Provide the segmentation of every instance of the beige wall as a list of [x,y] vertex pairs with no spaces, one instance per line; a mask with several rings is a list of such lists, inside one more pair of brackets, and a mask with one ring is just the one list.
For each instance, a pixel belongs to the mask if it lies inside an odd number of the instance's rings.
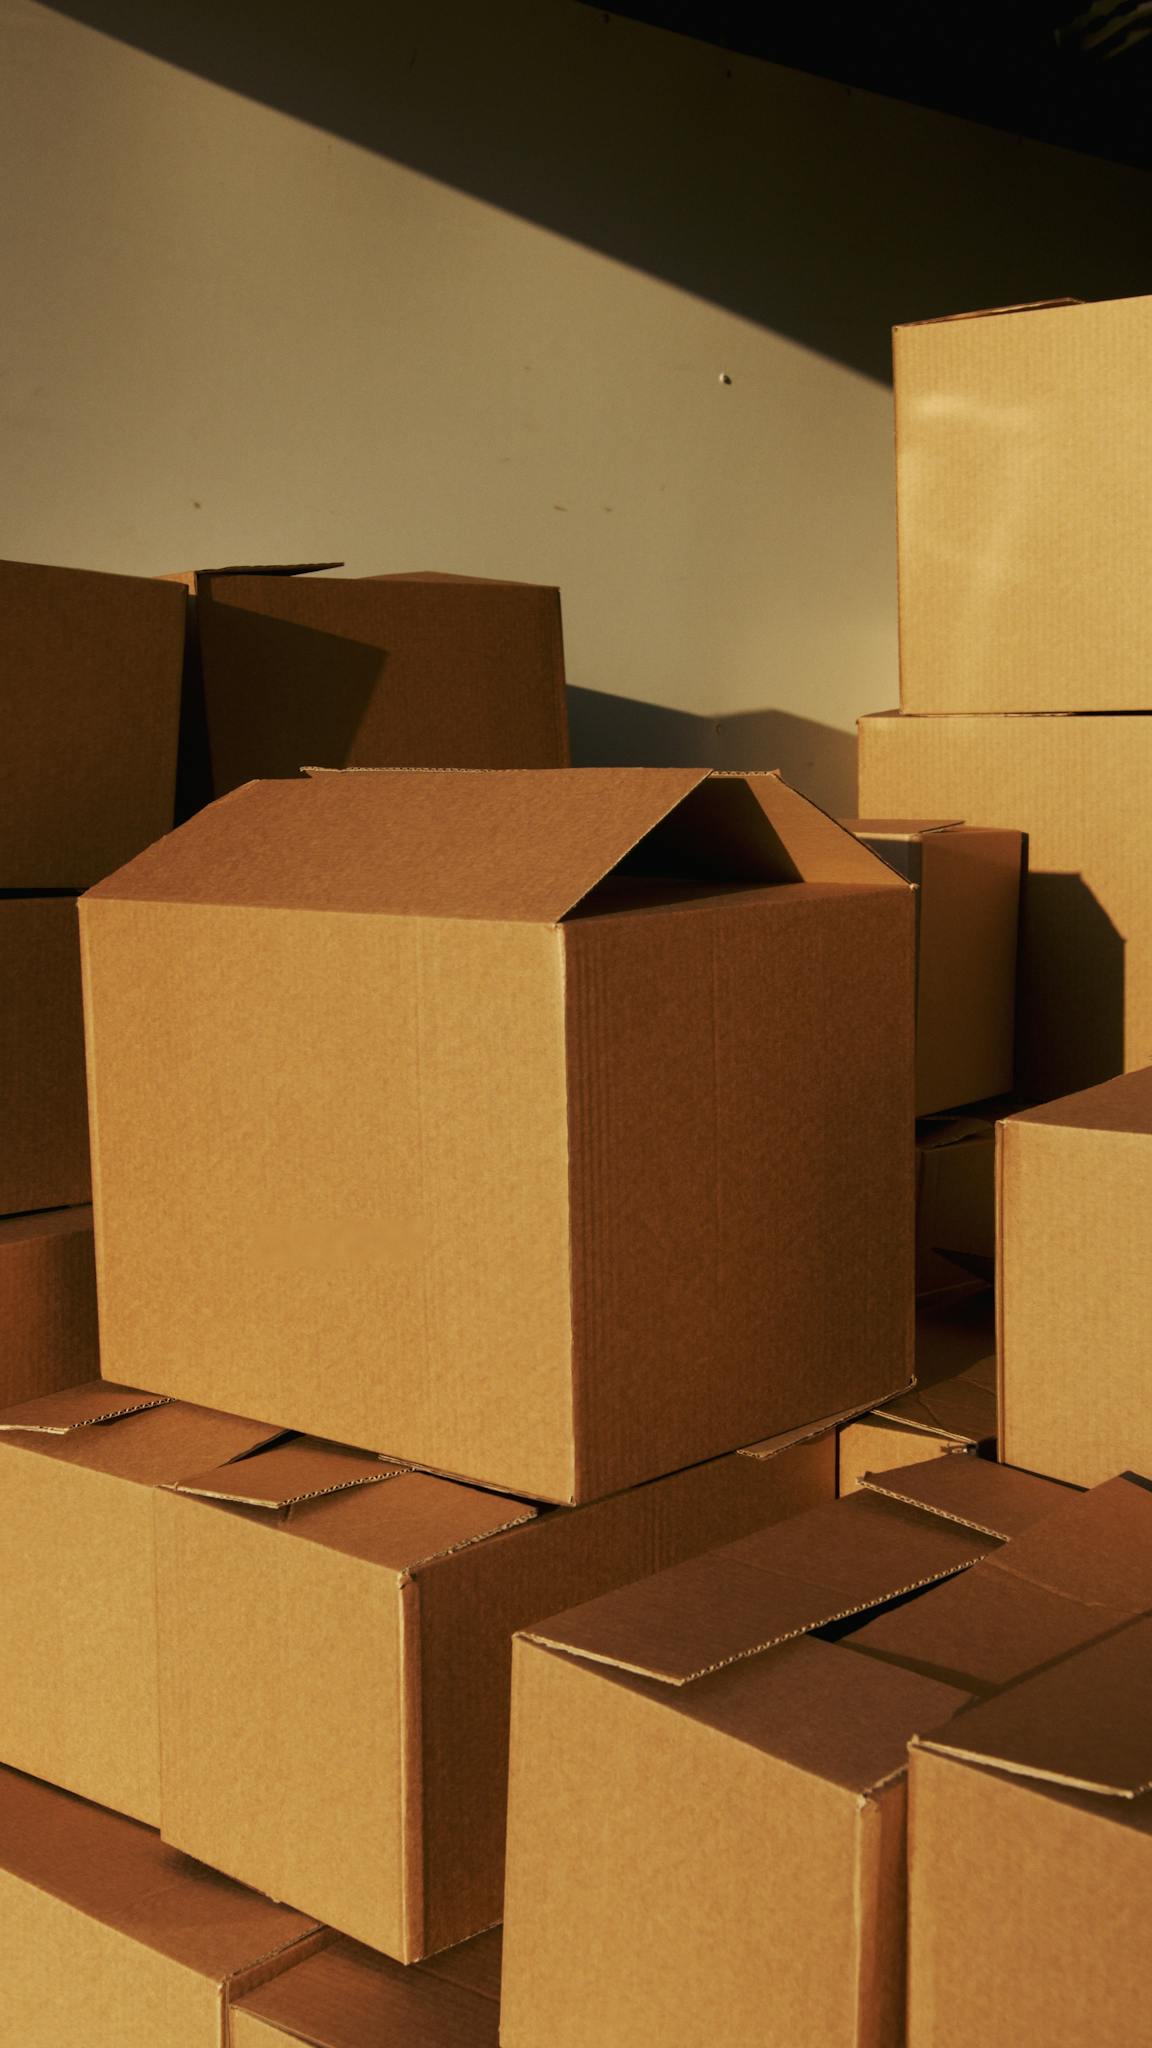
[[[176,63],[30,0],[0,0],[0,190],[4,194],[0,555],[148,572],[204,562],[345,556],[350,571],[433,566],[561,584],[578,743],[585,758],[701,758],[783,767],[829,805],[851,804],[851,732],[857,713],[894,702],[897,685],[886,326],[899,317],[1066,291],[1093,295],[1146,289],[1148,179],[739,59],[560,0],[434,0],[388,8],[370,54],[341,32],[340,9],[308,19],[330,29],[324,74],[288,24],[263,90],[258,60],[229,73],[227,24]],[[127,34],[121,9],[94,1],[87,15]],[[130,31],[163,50],[161,27]],[[152,10],[172,26],[180,5]]]

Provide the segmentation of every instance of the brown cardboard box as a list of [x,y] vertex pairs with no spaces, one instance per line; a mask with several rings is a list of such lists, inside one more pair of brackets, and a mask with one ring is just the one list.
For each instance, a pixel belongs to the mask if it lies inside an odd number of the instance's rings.
[[155,581],[41,565],[0,562],[0,670],[4,694],[4,743],[0,764],[0,889],[80,890],[119,866],[172,826],[174,801],[185,607],[180,592]]
[[1021,832],[977,827],[953,821],[927,823],[907,820],[855,819],[846,826],[917,890],[917,1116],[925,1116],[1007,1092],[1013,1086],[1015,982],[1023,845]]
[[911,1750],[909,2048],[1018,2048],[1021,2042],[1096,2044],[1096,2048],[1131,2048],[1148,2035],[1144,1907],[1152,1884],[1152,1749],[1147,1705],[1152,1678],[1152,1621],[1142,1620],[961,1715],[947,1729],[922,1735]]
[[1152,1069],[1146,1069],[1005,1120],[999,1126],[999,1342],[1004,1458],[1087,1486],[1124,1467],[1152,1476]]
[[5,1962],[0,1977],[0,2039],[18,2048],[230,2048],[229,2009],[234,1999],[300,1960],[326,1936],[314,1923],[228,1881],[164,1847],[152,1830],[12,1771],[0,1769],[0,1917],[5,1939]]
[[956,1287],[975,1276],[987,1281],[993,1279],[995,1252],[995,1124],[983,1117],[941,1117],[921,1120],[917,1127],[917,1295],[929,1294]]
[[982,1461],[953,1458],[936,1465],[937,1512],[920,1512],[859,1492],[577,1609],[516,1638],[514,1665],[502,2028],[504,2048],[642,2048],[692,2048],[719,2039],[728,2047],[835,2048],[899,2042],[903,2002],[904,1752],[910,1733],[942,1723],[968,1696],[954,1687],[891,1668],[885,1685],[862,1684],[857,1668],[871,1662],[809,1632],[971,1565],[1011,1532],[1045,1511],[1056,1488]]
[[97,1165],[97,1253],[104,1371],[519,1493],[567,1501],[593,1498],[744,1443],[888,1397],[910,1383],[912,1303],[912,892],[889,868],[774,775],[718,776],[705,769],[596,769],[500,774],[382,772],[254,784],[203,812],[81,903]]
[[0,1640],[9,1646],[0,1680],[0,1760],[153,1825],[159,1821],[160,1781],[152,1488],[202,1466],[206,1459],[237,1457],[271,1433],[257,1425],[97,1382],[8,1409],[0,1417]]
[[844,1425],[838,1433],[838,1490],[843,1495],[859,1488],[866,1475],[953,1453],[990,1452],[995,1448],[997,1413],[995,1358],[990,1358],[951,1379],[929,1387],[918,1388],[866,1416]]
[[91,1193],[80,958],[76,903],[72,896],[0,897],[0,1214],[87,1203]]
[[[565,678],[559,591],[541,586],[435,574],[344,578],[290,568],[199,571],[179,577],[191,594],[190,660],[186,682],[182,814],[254,778],[295,776],[303,765],[381,767],[532,768],[565,766],[569,759]],[[187,781],[199,767],[201,786],[194,792]]]
[[1152,620],[1143,596],[1152,525],[1147,486],[1152,440],[1146,397],[1152,330],[1152,297],[1091,304],[1064,302],[902,326],[894,334],[902,706],[911,713],[1096,712],[1151,709]]
[[834,1492],[833,1443],[828,1435],[769,1456],[730,1456],[582,1508],[546,1510],[338,1448],[298,1439],[155,1495],[163,1741],[162,1834],[176,1845],[406,1962],[486,1929],[500,1919],[505,1819],[510,1642],[517,1626],[825,1498]]
[[0,1410],[98,1377],[99,1373],[96,1294],[91,1208],[80,1206],[0,1219]]
[[337,1939],[295,1967],[237,2001],[232,2012],[231,2048],[273,2048],[273,2043],[305,2043],[307,2048],[497,2048],[499,2027],[500,1931],[495,1929],[431,1961],[406,1967],[347,1940]]
[[1152,716],[1051,717],[903,717],[887,713],[860,720],[860,806],[872,813],[964,816],[972,824],[1015,827],[1028,834],[1028,863],[1022,902],[1016,1086],[1022,1100],[1042,1101],[1152,1062],[1152,827],[1146,795],[1152,783]]

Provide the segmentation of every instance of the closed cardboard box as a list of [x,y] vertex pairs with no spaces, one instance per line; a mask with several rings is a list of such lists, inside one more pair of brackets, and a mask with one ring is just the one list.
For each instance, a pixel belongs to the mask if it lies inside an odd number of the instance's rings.
[[1022,907],[1016,1086],[1020,1100],[1040,1101],[1102,1081],[1125,1069],[1152,1063],[1152,825],[1146,795],[1152,783],[1152,717],[903,717],[889,713],[860,720],[860,807],[877,815],[963,816],[970,824],[1021,829],[1029,836]]
[[237,2000],[231,2014],[231,2048],[274,2048],[275,2043],[304,2043],[306,2048],[497,2048],[499,2025],[500,1932],[495,1930],[426,1963],[406,1967],[347,1940],[338,1939],[281,1975]]
[[173,820],[184,630],[184,593],[156,581],[41,565],[0,562],[0,665],[4,734],[0,758],[0,890],[80,890],[119,866],[171,827]]
[[231,2001],[307,1955],[325,1935],[312,1921],[243,1889],[164,1847],[152,1830],[10,1770],[0,1770],[0,1917],[7,1951],[0,1979],[0,2039],[15,2048],[235,2048],[229,2024]]
[[914,1731],[943,1723],[968,1697],[955,1687],[865,1658],[810,1632],[970,1566],[1044,1507],[1046,1487],[978,1460],[938,1460],[931,1513],[858,1492],[536,1626],[515,1641],[502,2026],[504,2048],[641,2048],[693,2048],[714,2040],[729,2048],[896,2048],[903,2020],[905,1743]]
[[8,1647],[0,1680],[0,1760],[153,1825],[159,1821],[160,1780],[152,1489],[212,1460],[233,1458],[269,1436],[269,1430],[237,1419],[162,1401],[99,1381],[8,1409],[0,1417],[0,1638]]
[[194,572],[181,578],[191,595],[182,769],[181,814],[256,777],[296,776],[303,765],[382,767],[530,768],[566,766],[569,756],[560,595],[555,588],[430,573],[350,578],[293,570],[237,569]]
[[93,1114],[103,1369],[112,1377],[248,1412],[517,1493],[561,1501],[590,1499],[747,1442],[886,1398],[909,1384],[912,1316],[912,892],[888,867],[773,775],[717,776],[706,770],[587,770],[500,774],[382,772],[254,784],[204,811],[81,904]]
[[577,1510],[546,1510],[331,1446],[296,1440],[155,1494],[163,1740],[162,1834],[177,1846],[405,1962],[429,1955],[491,1926],[501,1918],[511,1634],[545,1614],[832,1495],[834,1450],[829,1436],[770,1454],[731,1456]]
[[1152,528],[1147,482],[1152,456],[1152,417],[1147,394],[1147,365],[1152,342],[1152,297],[1091,304],[1062,303],[897,327],[894,337],[902,706],[910,713],[1098,712],[1149,709],[1152,622],[1144,596]]
[[1152,1475],[1152,1071],[1147,1069],[1007,1119],[999,1125],[999,1343],[1004,1457],[1086,1486],[1124,1468]]
[[1013,1085],[1015,980],[1023,843],[1020,831],[992,830],[954,822],[862,819],[846,821],[849,829],[915,887],[917,894],[917,978],[916,1113],[925,1116],[1007,1092]]
[[0,897],[0,1215],[86,1203],[91,1193],[80,956],[76,901],[72,896]]
[[99,1363],[92,1215],[90,1207],[80,1206],[0,1219],[0,1410],[98,1377]]

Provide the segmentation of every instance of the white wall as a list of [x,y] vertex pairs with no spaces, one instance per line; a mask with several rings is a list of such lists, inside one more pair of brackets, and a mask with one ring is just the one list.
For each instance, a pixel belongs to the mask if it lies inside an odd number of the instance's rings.
[[[585,758],[699,758],[784,768],[830,805],[849,806],[854,718],[896,698],[890,395],[882,377],[891,320],[1010,298],[1144,289],[1149,180],[612,21],[566,0],[513,0],[490,9],[443,0],[384,10],[391,36],[368,103],[328,92],[321,126],[28,0],[0,0],[0,290],[0,555],[148,573],[198,563],[344,556],[351,572],[433,566],[561,584],[578,743]],[[328,66],[358,68],[334,21]],[[309,105],[304,55],[298,103]]]

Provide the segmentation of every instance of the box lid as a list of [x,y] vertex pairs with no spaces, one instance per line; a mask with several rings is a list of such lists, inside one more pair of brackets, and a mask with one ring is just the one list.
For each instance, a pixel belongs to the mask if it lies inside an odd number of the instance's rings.
[[[493,1943],[493,1936],[482,1936],[430,1964],[405,1966],[342,1937],[236,2003],[239,2009],[261,2017],[311,2048],[402,2048],[497,2048],[499,2025],[498,1981],[491,1991],[480,1988],[477,1968],[468,1982],[467,1951]],[[453,1976],[446,1967],[454,1957],[460,1957],[461,1975]]]
[[169,1482],[210,1459],[222,1467],[283,1435],[280,1431],[244,1418],[98,1381],[21,1403],[0,1414],[0,1457],[5,1443],[49,1458],[151,1486]]
[[1152,1067],[1145,1067],[1119,1076],[1093,1087],[1017,1113],[1001,1122],[1001,1130],[1006,1136],[1018,1126],[1045,1125],[1073,1129],[1109,1131],[1140,1136],[1152,1135]]

